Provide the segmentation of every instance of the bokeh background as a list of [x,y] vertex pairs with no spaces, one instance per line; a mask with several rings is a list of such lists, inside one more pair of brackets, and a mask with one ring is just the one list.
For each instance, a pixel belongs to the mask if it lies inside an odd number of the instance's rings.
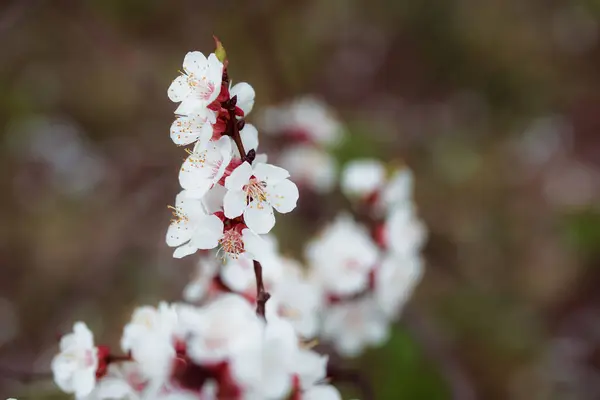
[[[6,0],[0,4],[0,395],[27,399],[63,399],[46,376],[58,336],[76,320],[85,320],[103,342],[114,344],[135,305],[177,299],[194,269],[193,258],[173,260],[163,240],[170,216],[166,207],[178,192],[177,171],[185,154],[170,142],[168,133],[174,107],[165,94],[188,50],[212,51],[215,33],[227,47],[233,80],[251,82],[258,95],[251,121],[262,108],[304,94],[316,94],[333,106],[346,128],[347,138],[336,151],[339,162],[366,156],[411,166],[416,176],[416,202],[431,234],[425,250],[427,265],[423,279],[388,344],[344,365],[357,369],[372,383],[377,399],[528,399],[600,399],[600,26],[600,2],[593,0],[417,0],[158,1],[154,0]],[[299,255],[304,240],[330,218],[340,202],[334,193],[331,198],[301,197],[299,211],[278,220],[278,232],[284,251]],[[348,386],[348,396],[361,396]]]

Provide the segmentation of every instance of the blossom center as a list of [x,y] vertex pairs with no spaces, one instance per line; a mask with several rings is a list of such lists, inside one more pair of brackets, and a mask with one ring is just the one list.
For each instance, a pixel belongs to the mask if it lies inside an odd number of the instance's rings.
[[244,244],[243,239],[241,233],[234,229],[229,229],[224,232],[223,237],[219,241],[220,249],[218,250],[224,252],[223,257],[230,257],[234,259],[237,259],[239,255],[244,251]]
[[246,194],[247,205],[254,200],[255,200],[259,203],[265,202],[267,200],[266,191],[266,182],[260,181],[256,178],[252,177],[247,185],[245,185],[243,189]]
[[171,223],[176,224],[176,223],[185,222],[185,223],[189,222],[189,220],[188,216],[184,213],[183,209],[179,207],[169,206],[167,207],[172,210],[173,218],[171,219]]

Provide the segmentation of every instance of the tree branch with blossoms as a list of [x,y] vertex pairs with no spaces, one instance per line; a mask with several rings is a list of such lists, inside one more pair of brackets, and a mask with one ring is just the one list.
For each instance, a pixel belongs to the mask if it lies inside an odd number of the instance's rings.
[[255,90],[245,81],[232,85],[225,49],[216,38],[216,51],[207,56],[197,51],[186,53],[182,71],[167,89],[168,98],[178,104],[169,134],[174,144],[185,147],[188,154],[178,173],[181,188],[171,209],[174,216],[166,232],[166,244],[174,249],[173,258],[184,258],[199,252],[197,277],[184,289],[184,302],[137,307],[123,331],[120,345],[123,356],[115,355],[108,347],[96,344],[92,333],[83,322],[74,323],[73,330],[61,339],[59,353],[51,362],[55,382],[64,391],[86,399],[119,398],[189,400],[262,398],[304,400],[341,400],[340,392],[330,383],[350,381],[362,388],[366,400],[375,395],[360,373],[330,365],[328,356],[317,353],[313,348],[317,336],[343,356],[357,356],[365,347],[386,342],[392,320],[396,318],[421,276],[420,248],[425,238],[425,230],[412,205],[412,175],[406,169],[387,174],[383,166],[371,160],[348,165],[342,176],[342,192],[364,205],[368,219],[359,222],[343,213],[306,244],[305,265],[280,253],[276,239],[269,234],[276,223],[275,211],[282,215],[295,210],[299,195],[298,186],[325,194],[335,185],[335,163],[328,151],[342,136],[341,126],[321,102],[308,97],[283,107],[268,108],[263,114],[264,130],[278,133],[290,147],[275,158],[277,165],[266,163],[266,155],[257,153],[259,142],[258,130],[245,120],[254,107]]

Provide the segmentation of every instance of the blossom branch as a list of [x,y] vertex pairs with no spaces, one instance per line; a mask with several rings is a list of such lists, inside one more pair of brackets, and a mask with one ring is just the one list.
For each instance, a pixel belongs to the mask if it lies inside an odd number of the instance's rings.
[[269,293],[265,291],[262,275],[262,266],[258,261],[254,260],[254,270],[256,278],[257,296],[257,306],[256,311],[258,315],[265,319],[265,311],[266,303],[270,297]]

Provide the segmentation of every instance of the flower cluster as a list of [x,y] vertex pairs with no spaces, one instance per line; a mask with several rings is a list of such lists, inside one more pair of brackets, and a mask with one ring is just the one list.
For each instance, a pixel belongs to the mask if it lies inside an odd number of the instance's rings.
[[[257,155],[258,131],[244,120],[254,104],[254,90],[247,82],[231,86],[223,47],[217,41],[217,52],[206,57],[201,52],[189,52],[184,59],[183,72],[168,89],[169,99],[180,103],[176,111],[177,117],[171,128],[171,138],[178,145],[193,146],[179,172],[179,181],[183,189],[177,196],[172,210],[174,216],[166,236],[167,245],[175,247],[174,258],[181,258],[201,250],[204,269],[201,280],[187,286],[186,298],[202,298],[202,306],[180,303],[140,307],[134,311],[131,321],[125,326],[120,344],[122,355],[114,355],[107,346],[96,346],[91,332],[83,322],[75,323],[73,332],[62,337],[59,354],[51,362],[55,381],[63,391],[74,394],[77,399],[95,400],[108,399],[179,400],[204,399],[281,399],[340,400],[339,391],[327,383],[327,357],[310,350],[311,344],[303,339],[315,334],[316,321],[302,320],[304,310],[311,307],[303,296],[312,288],[300,278],[300,271],[293,272],[276,258],[275,245],[267,234],[275,224],[274,209],[281,213],[293,211],[298,198],[298,190],[285,169],[265,163],[265,156]],[[220,265],[215,255],[207,256],[208,250],[217,248],[226,264]],[[214,290],[216,273],[222,277],[221,290]],[[289,289],[285,291],[284,276]]]
[[278,163],[289,171],[294,180],[303,187],[313,190],[318,193],[327,193],[334,187],[336,179],[336,165],[335,160],[328,151],[339,143],[343,136],[343,131],[340,123],[322,102],[311,96],[307,96],[281,106],[273,106],[266,109],[261,116],[261,125],[265,132],[281,139],[283,148],[277,159]]
[[[269,233],[275,225],[275,211],[286,214],[295,208],[300,193],[286,169],[266,163],[266,156],[258,153],[258,130],[244,120],[254,107],[254,89],[247,83],[230,84],[225,50],[217,40],[217,51],[207,57],[198,51],[186,54],[182,72],[167,89],[170,100],[179,103],[170,133],[174,144],[187,147],[188,156],[179,170],[180,191],[171,207],[174,217],[166,233],[166,244],[174,249],[175,259],[198,253],[197,274],[182,293],[187,303],[165,303],[137,308],[123,332],[117,355],[109,347],[95,344],[93,334],[81,321],[60,341],[60,350],[51,363],[56,384],[64,391],[84,400],[181,400],[244,399],[341,400],[338,390],[328,382],[335,377],[327,366],[328,357],[312,351],[315,336],[330,342],[341,355],[355,356],[367,345],[381,344],[422,273],[420,250],[427,232],[415,213],[412,200],[412,175],[407,168],[388,174],[382,164],[374,160],[359,160],[348,165],[342,174],[342,191],[357,203],[357,217],[341,214],[306,246],[304,265],[279,253],[277,240]],[[340,125],[316,100],[305,99],[281,108],[270,108],[265,114],[266,128],[293,143],[279,159],[303,185],[324,192],[335,184],[335,163],[325,149],[340,140]]]
[[174,304],[161,303],[158,307],[143,306],[137,309],[123,331],[121,347],[126,356],[112,356],[107,347],[94,345],[93,336],[84,323],[76,323],[72,332],[62,338],[60,352],[53,361],[55,379],[60,388],[68,393],[74,393],[77,399],[95,400],[106,399],[165,399],[174,400],[213,399],[276,399],[292,397],[296,399],[340,399],[337,389],[325,383],[327,356],[322,356],[300,343],[291,323],[277,317],[269,304],[267,311],[268,322],[258,317],[250,303],[240,296],[227,293],[200,307],[182,303]]
[[245,122],[245,118],[253,108],[255,93],[250,85],[242,82],[232,86],[227,71],[226,60],[221,61],[214,52],[207,57],[197,51],[186,54],[183,63],[183,73],[173,81],[168,90],[169,99],[180,103],[175,112],[177,116],[171,127],[171,138],[176,145],[193,145],[179,172],[179,181],[183,190],[177,196],[173,210],[174,218],[168,231],[166,240],[168,245],[176,248],[174,256],[178,258],[192,254],[201,249],[212,249],[218,246],[226,258],[236,258],[242,254],[251,259],[260,259],[261,239],[257,235],[269,233],[275,223],[274,209],[280,213],[288,213],[295,208],[298,197],[298,190],[295,184],[289,180],[289,174],[285,169],[265,163],[267,157],[255,155],[258,145],[258,132],[254,126]]

